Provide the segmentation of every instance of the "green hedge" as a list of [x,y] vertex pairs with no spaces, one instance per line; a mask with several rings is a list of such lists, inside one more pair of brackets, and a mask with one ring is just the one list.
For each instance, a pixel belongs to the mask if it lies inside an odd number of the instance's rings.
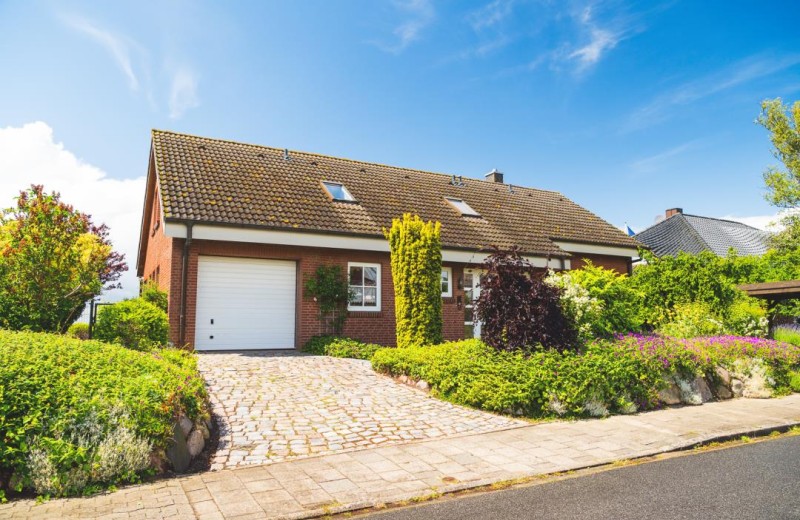
[[202,378],[197,372],[195,355],[187,352],[167,349],[144,353],[96,341],[83,341],[59,335],[36,333],[0,331],[0,476],[14,474],[13,483],[3,478],[0,487],[31,488],[42,494],[69,494],[85,491],[94,484],[137,479],[136,472],[150,463],[142,461],[143,451],[165,449],[172,434],[176,415],[185,414],[194,421],[203,413],[206,394]]
[[167,313],[156,305],[142,298],[134,298],[99,308],[97,320],[93,332],[93,338],[103,341],[119,344],[132,349],[145,351],[168,344],[169,326]]
[[547,351],[528,354],[496,351],[478,340],[466,340],[421,348],[383,349],[373,354],[372,363],[376,371],[393,375],[404,375],[427,381],[435,395],[452,402],[494,412],[519,414],[530,417],[604,415],[608,413],[626,413],[658,405],[658,392],[665,387],[667,377],[674,375],[691,378],[697,375],[713,376],[715,365],[727,366],[742,358],[760,358],[766,363],[777,393],[785,393],[790,387],[791,370],[800,367],[800,349],[767,340],[734,337],[704,338],[693,341],[647,336],[632,335],[612,340],[594,342],[583,353]]
[[351,358],[367,360],[371,359],[374,353],[378,350],[385,347],[374,344],[367,344],[354,339],[331,336],[315,336],[304,345],[302,350],[306,352],[318,355],[324,355],[342,358]]

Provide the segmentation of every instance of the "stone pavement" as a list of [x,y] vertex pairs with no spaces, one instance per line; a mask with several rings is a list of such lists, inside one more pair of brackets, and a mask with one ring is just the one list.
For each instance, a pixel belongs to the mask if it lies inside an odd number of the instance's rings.
[[710,440],[800,424],[800,393],[784,398],[764,400],[739,399],[598,420],[546,423],[474,435],[468,435],[389,445],[265,465],[222,470],[125,488],[117,492],[89,498],[53,500],[37,506],[34,500],[17,501],[0,506],[0,518],[186,518],[221,519],[304,518],[406,500],[435,493],[445,493],[511,479],[570,470],[679,449]]
[[258,465],[307,456],[349,451],[375,445],[400,443],[470,433],[481,433],[523,426],[530,423],[454,405],[430,397],[422,391],[398,383],[373,371],[367,361],[290,353],[261,352],[205,353],[198,356],[198,366],[206,380],[215,413],[220,420],[220,442],[211,470],[248,465]]

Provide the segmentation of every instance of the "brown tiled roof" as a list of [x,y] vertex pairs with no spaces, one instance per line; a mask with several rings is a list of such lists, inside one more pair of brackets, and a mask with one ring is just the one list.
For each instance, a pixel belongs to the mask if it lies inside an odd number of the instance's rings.
[[[410,211],[425,219],[441,221],[443,246],[451,248],[478,249],[493,245],[504,247],[518,244],[525,253],[560,256],[568,256],[552,242],[558,240],[637,248],[638,243],[610,224],[556,192],[513,186],[513,194],[507,184],[464,178],[464,186],[454,186],[449,175],[331,157],[291,150],[287,161],[281,149],[154,130],[152,136],[156,170],[166,220],[238,225],[365,236],[382,236],[382,229],[391,225],[392,219]],[[331,202],[321,184],[322,180],[343,183],[359,203]],[[446,196],[464,199],[483,218],[465,217],[444,200]]]

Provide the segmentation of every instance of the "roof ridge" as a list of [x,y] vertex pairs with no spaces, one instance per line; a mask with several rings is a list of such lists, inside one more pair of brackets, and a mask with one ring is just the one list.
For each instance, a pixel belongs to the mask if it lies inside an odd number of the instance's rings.
[[[483,179],[471,177],[464,177],[456,174],[439,172],[386,164],[318,153],[299,150],[295,150],[287,149],[290,153],[301,154],[330,159],[346,161],[348,162],[419,173],[450,177],[455,176],[465,178],[472,181],[476,181],[489,184],[502,184]],[[215,138],[168,130],[155,129],[151,129],[151,135],[158,133],[162,133],[213,141],[245,146],[249,146],[283,152],[284,148],[280,148],[264,145],[231,140],[229,139]],[[563,194],[558,191],[513,184],[501,183],[507,186],[512,186],[516,188],[555,194],[565,198]]]
[[763,230],[754,226],[749,225],[739,221],[727,219],[690,214],[685,214],[683,215],[696,218],[700,218],[708,220],[712,220],[720,222],[724,222],[731,223],[743,226],[755,230],[762,232],[767,232]]

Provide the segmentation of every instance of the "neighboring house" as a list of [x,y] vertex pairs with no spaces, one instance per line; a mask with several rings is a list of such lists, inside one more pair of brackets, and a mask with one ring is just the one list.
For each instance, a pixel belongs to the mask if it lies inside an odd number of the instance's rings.
[[504,184],[502,174],[494,171],[481,180],[153,130],[137,268],[139,277],[154,280],[169,293],[170,340],[202,350],[296,348],[321,331],[316,303],[303,295],[303,283],[321,265],[339,265],[347,273],[353,293],[344,334],[366,341],[389,345],[395,344],[394,301],[388,244],[382,231],[406,211],[442,223],[442,262],[443,333],[448,341],[479,333],[479,324],[472,322],[472,300],[477,294],[481,263],[491,246],[517,246],[538,268],[577,269],[586,261],[628,273],[639,244],[613,226],[558,193]]
[[684,214],[682,208],[672,208],[665,211],[665,219],[635,235],[635,239],[647,246],[657,256],[673,256],[681,252],[696,254],[707,250],[719,256],[726,256],[732,247],[741,256],[763,255],[768,249],[769,233],[753,227],[734,221]]

